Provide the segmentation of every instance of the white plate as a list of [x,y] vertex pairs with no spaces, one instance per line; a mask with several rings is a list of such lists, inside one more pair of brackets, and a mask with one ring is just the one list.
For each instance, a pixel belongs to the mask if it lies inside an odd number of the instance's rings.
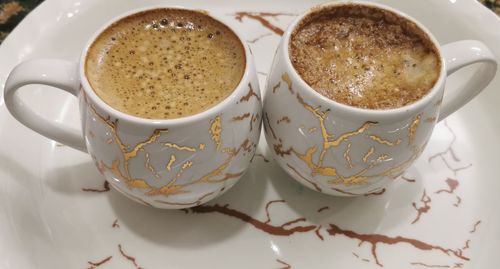
[[[438,126],[425,153],[402,179],[397,180],[383,194],[357,198],[335,198],[312,192],[292,180],[271,160],[256,156],[249,172],[231,191],[205,206],[184,212],[152,209],[133,202],[114,191],[88,192],[85,188],[104,190],[103,179],[96,170],[88,156],[44,138],[15,122],[0,99],[0,268],[283,268],[448,268],[496,268],[500,244],[500,215],[498,211],[500,184],[498,165],[500,146],[499,99],[500,75],[493,82],[478,98]],[[294,16],[315,3],[300,1],[198,1],[47,0],[29,15],[11,34],[0,48],[0,80],[2,86],[10,69],[20,61],[36,57],[52,57],[76,60],[85,41],[97,27],[112,17],[130,9],[150,5],[181,5],[206,9],[236,28],[250,41],[263,82],[271,61],[279,36],[256,20],[244,15],[239,22],[234,14],[240,11],[285,13],[263,18],[283,30]],[[418,19],[432,31],[441,43],[464,39],[477,39],[485,41],[500,59],[500,21],[495,15],[475,1],[457,0],[430,0],[412,1],[390,0],[381,2],[402,10]],[[23,92],[30,103],[45,116],[78,126],[76,99],[47,87],[31,86]],[[469,68],[450,78],[448,84],[461,84],[473,70]],[[259,150],[264,156],[268,156],[265,144],[262,140]]]

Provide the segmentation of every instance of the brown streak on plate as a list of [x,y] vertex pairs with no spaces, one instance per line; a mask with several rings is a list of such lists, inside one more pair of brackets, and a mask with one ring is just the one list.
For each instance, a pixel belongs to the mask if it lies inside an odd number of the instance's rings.
[[461,204],[462,200],[460,196],[456,196],[457,202],[452,205],[456,207],[457,207]]
[[315,233],[318,238],[323,241],[324,241],[324,237],[320,234],[320,230],[322,227],[321,225],[319,226],[315,229]]
[[266,34],[262,34],[258,36],[253,39],[249,40],[246,41],[249,43],[253,43],[251,44],[255,43],[265,37],[272,35],[272,33],[264,33]]
[[106,263],[112,259],[112,256],[109,256],[105,258],[104,259],[97,262],[93,262],[89,261],[87,263],[91,266],[86,269],[94,269]]
[[471,229],[470,233],[474,233],[476,232],[479,225],[480,225],[482,221],[480,220],[478,220],[474,225],[472,231]]
[[416,179],[409,178],[405,176],[401,176],[402,179],[410,183],[415,183],[416,181]]
[[445,150],[437,153],[433,155],[428,158],[428,162],[432,162],[435,158],[440,158],[449,170],[451,171],[456,175],[459,171],[464,170],[471,167],[473,165],[471,164],[470,164],[456,168],[455,168],[451,166],[449,160],[445,157],[449,154],[450,155],[452,160],[457,163],[461,161],[460,159],[455,152],[453,148],[453,146],[457,139],[457,136],[453,129],[449,126],[447,122],[445,120],[444,125],[452,135],[452,139]]
[[264,27],[270,30],[276,34],[280,36],[283,35],[284,31],[283,30],[266,19],[266,17],[288,16],[295,16],[295,14],[286,13],[282,13],[260,12],[247,12],[244,11],[240,12],[236,12],[233,17],[237,20],[241,22],[244,17],[257,21]]
[[286,226],[287,226],[297,223],[301,222],[305,222],[307,220],[304,218],[297,218],[297,219],[289,221],[281,225],[282,226],[279,226],[284,228]]
[[[376,251],[379,244],[392,245],[407,244],[421,251],[437,251],[449,256],[453,256],[464,261],[469,261],[471,258],[464,256],[461,249],[453,249],[431,244],[420,240],[401,236],[389,236],[381,234],[363,234],[351,230],[343,229],[336,225],[330,223],[327,231],[329,235],[334,237],[340,235],[347,237],[347,238],[360,241],[359,246],[363,243],[367,243],[371,244],[371,253],[376,264],[382,267]],[[278,226],[272,225],[258,220],[249,215],[235,209],[229,208],[229,204],[223,205],[216,204],[212,205],[202,205],[191,208],[190,213],[197,214],[217,213],[234,218],[251,225],[257,229],[271,235],[280,236],[289,236],[298,233],[305,233],[314,231],[318,229],[318,225],[310,225],[296,226],[289,228],[283,227],[286,225]]]
[[325,206],[320,208],[316,211],[319,213],[325,210],[329,209],[329,207],[327,206]]
[[88,188],[82,188],[81,190],[85,192],[95,192],[99,193],[111,191],[110,190],[109,182],[108,181],[104,181],[103,187],[102,189]]
[[385,190],[387,189],[383,188],[382,189],[370,191],[368,193],[364,194],[365,198],[367,196],[378,196],[383,194],[387,191]]
[[327,231],[331,236],[342,235],[348,238],[353,239],[359,240],[361,244],[364,242],[371,244],[371,252],[376,264],[382,267],[383,266],[378,258],[376,250],[378,244],[396,245],[397,244],[408,244],[412,246],[417,249],[424,251],[431,251],[433,250],[441,252],[448,256],[453,255],[458,258],[467,261],[471,260],[462,254],[461,250],[456,250],[436,245],[432,245],[428,243],[415,239],[400,236],[392,237],[380,234],[363,234],[359,233],[349,230],[343,229],[336,225],[330,223],[330,227]]
[[251,216],[237,210],[229,208],[228,205],[222,205],[216,204],[214,205],[202,205],[195,207],[191,208],[191,212],[198,214],[203,214],[216,212],[224,215],[236,218],[251,225],[260,230],[272,235],[281,236],[289,236],[295,233],[303,233],[308,232],[314,230],[318,226],[314,225],[294,226],[295,227],[288,228],[280,226],[276,226],[260,221],[256,219]]
[[417,212],[417,216],[416,217],[411,223],[412,224],[414,224],[420,220],[421,215],[427,213],[431,208],[430,204],[431,202],[431,198],[427,195],[425,190],[424,190],[421,198],[420,201],[423,205],[419,207],[418,208],[415,202],[412,203],[412,205]]
[[122,248],[121,244],[119,244],[118,247],[119,251],[122,256],[128,260],[133,263],[133,264],[136,268],[137,269],[143,269],[143,267],[141,267],[137,264],[136,259],[136,258],[132,256],[125,253]]
[[276,259],[277,262],[283,265],[285,266],[283,267],[278,268],[280,269],[291,269],[291,265],[279,259]]
[[447,183],[449,189],[441,189],[435,192],[437,194],[441,194],[439,193],[445,192],[451,194],[453,194],[456,189],[459,185],[459,181],[455,179],[449,178],[447,178],[445,182]]
[[420,266],[428,268],[450,268],[450,266],[448,265],[430,265],[425,263],[419,262],[412,262],[411,265],[416,266]]
[[285,200],[273,200],[271,201],[270,201],[266,204],[265,209],[267,220],[263,223],[270,223],[271,219],[270,217],[269,210],[270,205],[274,204],[275,203],[285,203]]

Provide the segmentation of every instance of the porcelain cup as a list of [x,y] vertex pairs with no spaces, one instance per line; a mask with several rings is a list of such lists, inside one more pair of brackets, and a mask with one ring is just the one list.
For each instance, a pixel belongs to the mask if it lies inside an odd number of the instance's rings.
[[[383,5],[374,3],[348,1],[328,3],[314,7],[301,15],[291,24],[283,35],[275,56],[264,95],[264,113],[263,118],[267,143],[276,161],[294,179],[313,190],[327,194],[341,196],[355,196],[379,192],[389,183],[403,174],[422,153],[436,124],[467,103],[486,87],[495,76],[497,61],[491,51],[480,41],[468,40],[458,41],[441,46],[429,30],[418,21],[399,11]],[[291,63],[289,52],[289,46],[292,33],[303,19],[310,14],[335,7],[340,5],[359,5],[378,8],[410,21],[425,32],[440,54],[441,66],[439,78],[431,90],[419,100],[403,107],[385,110],[370,110],[345,105],[328,99],[312,89],[300,76]],[[445,87],[446,77],[463,67],[478,62],[480,66],[467,83],[458,87]]]
[[[248,46],[236,32],[245,50],[246,66],[242,79],[230,96],[211,108],[195,115],[174,119],[153,120],[132,116],[118,111],[101,100],[92,89],[85,74],[84,65],[89,47],[101,32],[120,19],[138,12],[165,7],[153,7],[132,11],[111,20],[93,35],[86,44],[78,62],[52,59],[35,59],[22,62],[11,71],[5,86],[4,95],[6,107],[16,119],[33,130],[49,138],[82,151],[89,153],[98,169],[105,177],[111,186],[128,197],[141,203],[160,208],[176,209],[195,206],[208,201],[222,194],[238,181],[246,171],[253,156],[259,139],[261,122],[261,99],[258,81],[253,58]],[[81,123],[81,130],[74,130],[54,119],[47,119],[25,104],[18,93],[21,87],[30,84],[42,84],[52,86],[68,92],[78,98]]]

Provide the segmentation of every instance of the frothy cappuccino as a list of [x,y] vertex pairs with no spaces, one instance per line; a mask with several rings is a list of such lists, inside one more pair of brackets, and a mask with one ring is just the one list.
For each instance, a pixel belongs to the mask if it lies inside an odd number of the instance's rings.
[[184,117],[202,112],[219,103],[233,92],[242,78],[246,63],[244,47],[235,33],[222,23],[201,12],[178,9],[155,9],[131,15],[116,22],[105,30],[94,42],[89,49],[85,65],[85,71],[91,85],[99,97],[112,107],[122,112],[139,117],[151,119],[168,119]]

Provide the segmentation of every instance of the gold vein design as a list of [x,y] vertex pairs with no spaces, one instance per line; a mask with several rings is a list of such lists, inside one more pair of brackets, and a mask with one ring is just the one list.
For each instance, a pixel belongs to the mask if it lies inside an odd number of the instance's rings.
[[244,174],[244,171],[240,171],[242,172],[232,173],[225,173],[224,177],[220,178],[221,179],[216,179],[208,181],[207,182],[215,183],[227,181],[227,180],[240,177],[241,176]]
[[346,186],[357,185],[362,185],[368,183],[368,181],[369,177],[364,174],[370,170],[374,165],[373,164],[359,172],[353,175],[347,177],[339,174],[338,173],[337,178],[333,179],[328,182],[334,185],[342,184]]
[[128,177],[130,176],[123,175],[120,169],[120,161],[117,159],[112,162],[112,163],[111,167],[110,167],[103,163],[103,166],[109,171],[118,179],[126,184],[129,189],[135,188],[140,189],[147,189],[154,188],[148,184],[145,180],[141,179],[135,179]]
[[168,163],[166,167],[167,171],[171,171],[171,167],[176,160],[176,156],[173,154],[172,154]]
[[374,153],[375,149],[374,147],[370,147],[370,148],[367,152],[363,157],[362,159],[364,163],[365,162],[366,163],[367,162],[369,157]]
[[348,167],[352,169],[355,166],[352,163],[349,153],[350,153],[351,145],[353,144],[349,143],[348,143],[347,147],[343,155],[343,156],[346,161],[348,165]]
[[399,138],[393,142],[390,141],[382,138],[378,136],[374,135],[370,135],[369,138],[372,139],[372,140],[384,145],[391,146],[399,145],[402,141]]
[[[329,110],[322,111],[320,106],[315,108],[309,104],[298,94],[296,94],[297,100],[304,108],[312,113],[318,120],[321,133],[323,140],[323,144],[320,150],[317,145],[307,149],[303,154],[298,152],[291,146],[290,151],[306,164],[311,171],[311,176],[320,175],[330,177],[329,183],[334,184],[343,184],[347,186],[354,185],[366,184],[370,178],[388,176],[395,178],[401,174],[421,153],[425,145],[421,148],[414,146],[412,148],[413,153],[408,159],[388,169],[376,174],[369,174],[369,170],[392,158],[386,154],[382,154],[377,157],[375,162],[370,163],[367,167],[356,173],[349,176],[345,176],[339,173],[335,167],[323,166],[324,158],[328,150],[341,144],[347,141],[352,137],[363,134],[370,128],[379,123],[367,121],[362,126],[355,130],[338,135],[338,136],[328,133],[325,122],[328,115]],[[381,144],[389,146],[399,145],[402,141],[398,139],[393,142],[370,134],[369,138]],[[353,143],[349,143],[344,153],[344,157],[348,163],[349,167],[353,167],[352,161],[349,156],[349,151]],[[417,115],[410,127],[415,133],[420,121],[421,115]],[[372,146],[363,157],[363,161],[366,163],[368,159],[376,150]],[[313,156],[319,151],[319,160],[315,162]],[[270,122],[266,119],[270,128]]]
[[150,171],[155,178],[159,180],[160,178],[159,174],[157,172],[153,166],[152,166],[150,162],[150,158],[149,153],[146,153],[145,156],[145,164],[146,168]]
[[146,193],[146,195],[150,195],[149,196],[162,194],[167,196],[171,194],[185,193],[187,191],[181,191],[182,188],[175,184],[180,176],[182,176],[183,172],[188,169],[193,165],[192,161],[187,161],[182,164],[181,168],[178,172],[171,180],[168,184],[160,188],[156,189],[154,189]]
[[376,162],[381,162],[386,160],[389,159],[389,155],[385,154],[380,155],[379,158],[378,156],[376,160],[378,161]]
[[204,175],[198,179],[194,181],[188,183],[182,184],[176,184],[177,177],[180,177],[179,173],[181,173],[193,164],[189,162],[184,163],[181,170],[171,182],[164,186],[151,191],[146,195],[167,195],[165,196],[181,193],[188,192],[181,190],[185,188],[185,187],[199,183],[218,183],[226,181],[241,176],[244,172],[234,173],[225,173],[224,178],[216,179],[213,178],[221,175],[235,157],[243,150],[248,150],[253,145],[247,138],[240,146],[238,149],[230,148],[226,148],[222,151],[228,155],[227,159],[220,165],[213,170]]
[[[320,108],[313,108],[311,105],[307,104],[299,94],[297,94],[297,98],[300,104],[302,104],[306,110],[310,111],[319,121],[321,133],[323,138],[323,148],[320,153],[318,165],[312,162],[312,155],[317,151],[316,147],[309,148],[304,155],[298,154],[296,155],[305,162],[312,170],[312,175],[318,173],[323,175],[332,176],[336,175],[335,169],[330,167],[325,170],[321,168],[322,166],[325,155],[330,148],[335,147],[339,145],[343,142],[354,136],[364,133],[368,129],[373,126],[377,124],[376,122],[366,122],[358,129],[354,131],[345,133],[338,136],[336,139],[334,135],[328,133],[326,127],[325,122],[327,115],[328,110],[325,112],[320,110]],[[325,174],[321,173],[323,172],[328,172]]]
[[351,176],[345,177],[341,175],[338,175],[338,178],[330,181],[330,183],[335,184],[343,184],[347,186],[354,185],[364,184],[368,182],[368,179],[373,178],[385,176],[389,177],[396,178],[419,156],[425,147],[424,145],[421,150],[416,147],[413,147],[413,154],[406,160],[401,163],[382,172],[378,174],[371,175],[367,175],[370,169],[378,165],[383,161],[389,159],[389,156],[385,154],[380,155],[377,159],[377,162],[374,162],[364,169],[357,173]]
[[375,176],[389,176],[393,178],[397,178],[406,168],[410,166],[413,161],[419,157],[425,147],[425,145],[419,149],[415,146],[413,146],[412,150],[413,152],[411,156],[405,161],[404,161],[398,165],[391,168]]
[[206,174],[199,179],[193,182],[182,185],[176,185],[182,187],[183,187],[198,183],[200,182],[205,183],[217,183],[221,182],[226,181],[233,178],[239,177],[244,172],[236,173],[237,174],[226,173],[222,179],[213,179],[213,177],[219,176],[229,165],[233,158],[239,153],[241,149],[245,149],[248,147],[249,141],[247,138],[243,143],[237,150],[233,149],[225,149],[222,151],[228,154],[228,158],[219,166],[212,171]]
[[220,116],[218,116],[213,120],[211,121],[211,125],[209,131],[210,134],[212,139],[216,145],[217,152],[220,148],[221,144],[221,130],[222,132],[221,124],[221,120]]
[[323,167],[322,164],[322,160],[320,156],[320,164],[315,164],[313,160],[313,156],[316,152],[318,147],[314,146],[307,150],[305,154],[303,154],[297,153],[293,148],[292,150],[296,156],[304,162],[311,170],[311,176],[314,176],[313,177],[318,174],[320,175],[327,176],[337,176],[336,169],[332,167]]
[[196,152],[196,149],[192,147],[186,146],[181,146],[177,144],[169,142],[165,143],[164,144],[165,147],[173,148],[180,151]]
[[420,123],[422,114],[418,114],[413,120],[409,128],[408,135],[408,144],[410,145],[413,143],[417,129]]
[[155,200],[155,202],[176,206],[196,206],[200,205],[205,198],[214,194],[216,192],[210,192],[208,193],[207,193],[202,196],[195,201],[193,202],[182,203],[176,202],[171,202],[159,200]]
[[293,94],[294,92],[292,88],[292,82],[287,72],[286,72],[284,73],[283,73],[282,77],[281,77],[283,81],[285,81],[287,84],[289,92]]
[[125,177],[130,177],[128,167],[128,163],[130,159],[136,157],[139,151],[143,149],[147,145],[155,143],[162,133],[169,131],[166,129],[159,129],[155,130],[151,136],[145,141],[141,142],[136,145],[131,149],[123,143],[116,130],[117,130],[118,120],[111,121],[109,117],[105,118],[99,114],[97,112],[93,106],[90,107],[96,117],[109,128],[119,148],[123,155],[124,161]]
[[[184,184],[178,184],[177,181],[186,170],[193,166],[193,161],[185,161],[178,172],[166,185],[159,187],[152,186],[146,180],[138,178],[134,178],[128,173],[129,160],[137,156],[139,151],[143,151],[145,146],[156,142],[163,132],[167,132],[167,129],[159,129],[154,131],[150,138],[143,142],[139,143],[130,149],[130,147],[125,145],[120,138],[117,131],[117,121],[113,121],[98,114],[94,107],[90,107],[93,112],[110,130],[122,153],[124,161],[123,164],[124,173],[120,170],[121,164],[119,159],[113,160],[111,166],[106,165],[101,160],[101,167],[112,174],[117,179],[124,183],[130,189],[143,189],[147,191],[145,195],[163,195],[167,196],[177,194],[189,192],[185,187],[199,183],[218,183],[239,177],[243,174],[244,171],[233,173],[223,173],[229,166],[232,160],[241,152],[250,152],[257,146],[247,138],[238,148],[225,148],[221,151],[228,155],[227,159],[221,164],[213,170],[194,181]],[[220,147],[221,122],[220,117],[216,117],[212,122],[209,132],[212,136],[212,140]],[[164,143],[164,145],[173,148],[192,152],[197,150],[195,148],[183,146],[171,143]],[[149,163],[149,153],[146,153],[146,168],[154,174],[154,169]],[[171,155],[167,170],[171,169],[171,166],[176,159],[175,155]],[[198,144],[201,151],[205,148],[205,144]]]
[[187,161],[183,164],[182,169],[184,170],[192,166],[193,162],[191,161]]

